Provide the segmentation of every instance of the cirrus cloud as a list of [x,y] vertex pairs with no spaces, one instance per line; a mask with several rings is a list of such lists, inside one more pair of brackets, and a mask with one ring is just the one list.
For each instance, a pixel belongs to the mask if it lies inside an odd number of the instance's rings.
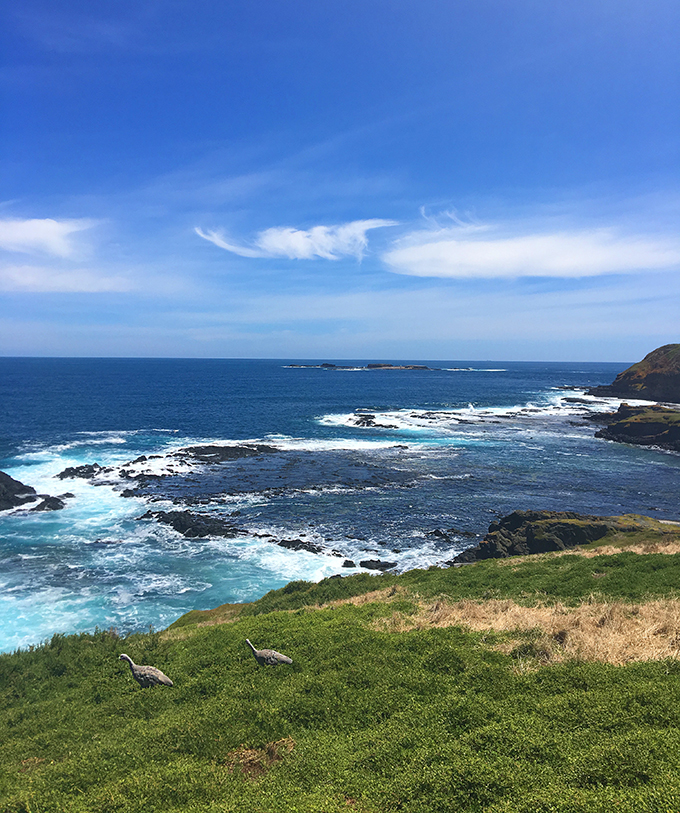
[[416,232],[406,236],[392,249],[381,256],[392,272],[413,276],[451,278],[498,278],[543,277],[575,278],[608,274],[667,269],[680,264],[680,243],[676,241],[637,236],[619,237],[611,230],[605,229],[528,234],[517,236],[499,236],[469,237],[469,230],[442,229],[438,231]]
[[366,233],[372,229],[396,225],[395,221],[376,218],[349,222],[344,224],[328,226],[315,226],[308,230],[303,230],[287,227],[271,228],[260,232],[255,239],[252,247],[238,245],[227,240],[220,231],[204,231],[196,226],[195,232],[201,237],[219,247],[243,257],[254,258],[324,259],[337,260],[344,256],[353,256],[360,260],[368,244]]

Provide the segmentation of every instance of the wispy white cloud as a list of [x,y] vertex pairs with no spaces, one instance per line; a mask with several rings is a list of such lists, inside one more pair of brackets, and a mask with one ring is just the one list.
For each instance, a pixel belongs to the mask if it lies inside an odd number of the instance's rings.
[[0,266],[0,291],[9,292],[40,293],[103,293],[126,292],[132,290],[133,286],[131,281],[122,276],[112,276],[89,269],[62,269],[25,265]]
[[0,219],[0,248],[8,251],[26,253],[43,253],[62,258],[73,258],[77,253],[79,248],[71,238],[72,234],[88,229],[98,222],[90,219],[74,219],[58,221],[50,218],[43,219]]
[[291,259],[311,259],[320,258],[336,260],[344,256],[362,257],[368,243],[367,232],[372,229],[396,225],[396,221],[380,219],[355,220],[344,224],[329,226],[316,226],[308,230],[281,227],[264,230],[257,235],[252,247],[238,245],[227,240],[221,232],[213,231],[205,232],[198,227],[194,230],[199,236],[226,250],[243,257],[254,258],[272,258],[283,257]]
[[381,257],[389,268],[396,273],[422,277],[461,278],[498,278],[543,277],[573,278],[664,269],[680,264],[680,242],[674,239],[639,236],[620,236],[608,229],[562,231],[550,233],[533,233],[508,236],[494,236],[485,231],[482,236],[476,236],[467,228],[414,232],[404,237]]

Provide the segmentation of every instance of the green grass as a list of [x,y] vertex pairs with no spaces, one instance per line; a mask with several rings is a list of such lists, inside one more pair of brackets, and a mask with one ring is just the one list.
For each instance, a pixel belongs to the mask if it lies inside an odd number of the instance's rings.
[[[112,633],[56,637],[41,647],[0,657],[0,813],[152,811],[289,811],[334,813],[338,811],[454,811],[504,813],[628,811],[658,813],[680,810],[680,664],[673,660],[618,666],[573,662],[532,669],[518,668],[530,645],[505,656],[490,647],[491,637],[454,628],[394,633],[380,632],[372,622],[411,607],[409,596],[510,597],[527,602],[556,599],[576,603],[596,591],[603,596],[638,601],[648,596],[678,596],[680,557],[623,553],[591,560],[578,556],[529,558],[508,563],[485,562],[457,569],[416,571],[399,576],[357,576],[311,585],[297,582],[229,613],[230,623],[197,626],[218,613],[188,614],[167,632],[118,638]],[[296,746],[258,780],[233,766],[238,748],[259,749],[284,738],[292,738]],[[125,650],[136,662],[156,664],[175,680],[173,689],[140,690],[117,655]],[[310,611],[308,606],[399,584],[399,602],[338,606]],[[292,667],[258,668],[245,643],[246,636],[257,646],[271,646],[293,657]],[[593,570],[607,574],[594,580]]]
[[[488,560],[458,568],[415,570],[397,576],[386,574],[379,576],[360,574],[340,579],[326,579],[317,584],[301,581],[295,581],[251,604],[243,605],[228,605],[208,611],[193,611],[180,618],[169,629],[173,630],[208,622],[321,605],[397,585],[422,598],[445,596],[453,600],[472,598],[511,598],[521,603],[560,601],[567,604],[574,604],[592,595],[606,599],[638,601],[648,597],[680,596],[680,554],[651,554],[643,556],[623,551],[615,555],[598,557],[597,561],[577,556],[538,556],[499,560]],[[589,547],[608,543],[606,538]],[[594,571],[606,576],[593,578]]]

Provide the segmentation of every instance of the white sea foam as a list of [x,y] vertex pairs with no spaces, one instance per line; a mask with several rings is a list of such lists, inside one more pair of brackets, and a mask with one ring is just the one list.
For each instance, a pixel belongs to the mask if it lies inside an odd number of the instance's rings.
[[[414,433],[420,435],[427,433],[445,435],[454,433],[458,435],[462,426],[483,426],[507,422],[512,419],[516,428],[521,428],[522,423],[534,423],[553,419],[583,416],[595,412],[611,412],[621,404],[621,399],[604,399],[588,395],[585,390],[570,390],[566,395],[564,391],[554,391],[540,401],[508,406],[479,406],[471,403],[466,407],[433,410],[425,409],[376,410],[358,409],[351,413],[327,414],[318,419],[322,425],[404,433]],[[649,402],[628,400],[629,404],[642,405]]]
[[[394,441],[368,440],[349,438],[315,439],[297,438],[280,435],[267,435],[264,442],[275,444],[277,448],[283,451],[314,451],[312,452],[343,450],[356,451],[394,448]],[[323,423],[323,418],[318,420]]]
[[[174,434],[178,433],[179,430],[175,429],[161,428],[144,428],[146,429],[128,430],[114,433],[132,437],[133,436],[146,435],[151,433]],[[107,430],[87,431],[83,430],[75,433],[77,435],[92,436],[96,437],[103,436],[108,436],[112,434],[111,430]]]

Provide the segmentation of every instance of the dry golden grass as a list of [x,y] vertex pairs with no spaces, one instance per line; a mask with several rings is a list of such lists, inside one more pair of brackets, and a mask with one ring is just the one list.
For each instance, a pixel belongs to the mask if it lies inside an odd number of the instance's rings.
[[631,545],[624,548],[611,545],[604,545],[600,547],[581,550],[577,550],[561,553],[558,555],[565,555],[565,553],[576,553],[589,558],[601,555],[612,555],[620,553],[623,551],[630,552],[642,555],[655,553],[668,554],[673,554],[680,553],[680,542],[676,539],[663,539]]
[[399,585],[393,585],[393,586],[344,599],[340,599],[310,608],[311,609],[316,609],[347,604],[351,604],[357,606],[378,602],[383,603],[401,599],[409,595],[407,589]]
[[395,612],[391,617],[374,622],[375,626],[386,631],[398,632],[436,627],[461,626],[477,631],[508,632],[508,638],[497,647],[508,653],[516,648],[518,638],[527,639],[522,633],[536,631],[535,650],[544,662],[572,659],[605,662],[618,665],[630,662],[678,657],[680,653],[680,600],[657,600],[634,605],[617,602],[588,601],[576,607],[560,605],[525,607],[511,600],[463,601],[452,603],[439,600],[429,605],[421,605],[421,612],[411,617]]
[[[245,605],[243,604],[224,604],[213,610],[200,611],[198,610],[193,611],[193,615],[196,619],[195,627],[202,627],[220,624],[232,623],[238,619]],[[174,640],[181,640],[186,638],[193,634],[193,627],[187,626],[188,627],[170,628],[163,630],[160,634],[161,639],[165,641]]]
[[607,544],[591,547],[583,547],[579,546],[562,551],[557,551],[538,554],[532,554],[528,556],[513,556],[496,560],[500,566],[508,566],[516,568],[528,559],[547,558],[552,558],[566,556],[582,556],[586,558],[591,558],[603,555],[615,555],[624,552],[629,552],[641,555],[657,553],[664,554],[673,554],[680,553],[680,538],[675,533],[656,536],[649,540],[632,543],[625,540],[616,544]]

